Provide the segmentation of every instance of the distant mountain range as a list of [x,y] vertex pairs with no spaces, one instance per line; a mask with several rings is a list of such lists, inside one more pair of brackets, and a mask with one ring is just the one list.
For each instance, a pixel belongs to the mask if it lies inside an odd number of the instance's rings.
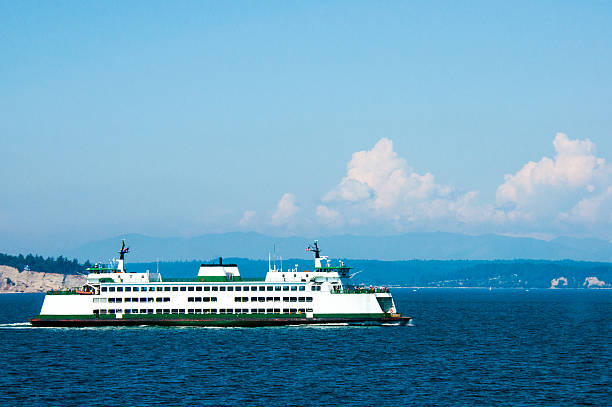
[[[511,237],[491,234],[474,236],[450,233],[437,232],[433,233],[412,233],[390,236],[354,236],[350,235],[321,237],[319,242],[323,255],[328,255],[332,258],[358,259],[395,260],[426,259],[445,260],[464,259],[468,260],[531,259],[561,260],[566,259],[607,262],[612,261],[612,243],[604,240],[561,237],[548,241],[531,238]],[[219,257],[238,257],[254,259],[267,259],[269,251],[285,258],[311,258],[312,254],[305,252],[306,245],[312,242],[312,238],[298,237],[273,237],[251,232],[232,232],[219,234],[209,234],[188,238],[162,238],[133,234],[87,243],[63,254],[69,258],[77,258],[82,261],[106,261],[117,254],[122,238],[126,238],[131,250],[128,258],[128,262],[166,261],[199,259],[203,260]]]

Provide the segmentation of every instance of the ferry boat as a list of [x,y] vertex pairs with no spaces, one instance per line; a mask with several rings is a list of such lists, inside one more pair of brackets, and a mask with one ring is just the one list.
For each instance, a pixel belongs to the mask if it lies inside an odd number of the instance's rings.
[[58,326],[71,327],[94,326],[134,326],[147,325],[170,326],[266,326],[337,323],[360,324],[407,324],[411,318],[402,316],[397,312],[392,295],[387,287],[368,287],[352,285],[350,281],[355,274],[341,260],[334,267],[327,256],[321,256],[318,241],[305,249],[314,253],[314,266],[313,270],[284,269],[272,264],[269,256],[266,279],[242,279],[237,264],[227,264],[220,258],[217,264],[202,264],[195,279],[163,279],[159,272],[128,272],[125,267],[125,255],[130,251],[123,240],[118,260],[108,266],[98,265],[88,269],[86,284],[78,289],[47,292],[39,315],[29,320],[33,326]]

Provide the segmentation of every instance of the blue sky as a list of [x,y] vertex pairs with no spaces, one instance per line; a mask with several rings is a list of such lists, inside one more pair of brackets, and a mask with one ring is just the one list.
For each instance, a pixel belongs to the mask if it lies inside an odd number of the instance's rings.
[[385,234],[430,230],[551,237],[565,235],[612,239],[612,80],[612,7],[609,2],[149,2],[1,2],[0,7],[0,251],[54,251],[86,241],[133,232],[162,236],[186,236],[236,230],[253,230],[274,235]]

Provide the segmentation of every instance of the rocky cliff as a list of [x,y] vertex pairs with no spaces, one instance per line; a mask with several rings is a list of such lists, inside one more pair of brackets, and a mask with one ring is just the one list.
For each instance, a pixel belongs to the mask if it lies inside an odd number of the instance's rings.
[[52,273],[44,273],[28,270],[20,271],[12,267],[0,265],[0,293],[28,293],[45,292],[52,289],[57,290],[78,287],[82,286],[86,282],[86,277],[81,275],[68,275]]

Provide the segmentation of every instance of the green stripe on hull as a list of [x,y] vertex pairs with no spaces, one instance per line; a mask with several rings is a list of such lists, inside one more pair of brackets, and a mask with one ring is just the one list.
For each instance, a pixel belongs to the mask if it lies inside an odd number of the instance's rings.
[[342,314],[314,314],[314,318],[329,319],[335,319],[339,318],[348,319],[379,319],[384,318],[386,314],[382,313],[358,313],[346,314],[340,313]]
[[201,276],[197,277],[197,282],[226,282],[231,281],[226,278],[226,276]]

